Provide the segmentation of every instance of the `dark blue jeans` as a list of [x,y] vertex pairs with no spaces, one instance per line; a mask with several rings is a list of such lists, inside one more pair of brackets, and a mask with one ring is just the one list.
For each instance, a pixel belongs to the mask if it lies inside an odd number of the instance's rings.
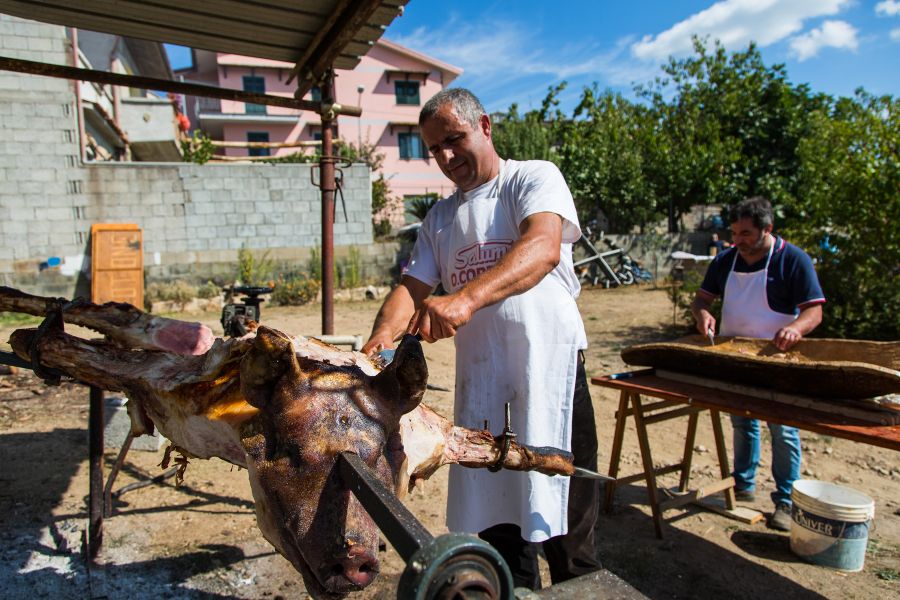
[[[538,558],[538,546],[542,547],[549,566],[552,583],[556,584],[600,569],[601,565],[595,541],[595,527],[598,518],[600,501],[600,489],[598,480],[580,478],[571,478],[567,516],[568,534],[551,538],[539,544],[523,540],[519,526],[507,523],[493,526],[479,533],[479,537],[494,546],[504,558],[511,569],[515,586],[535,590],[541,588]],[[575,465],[594,471],[598,468],[597,458],[598,444],[594,414],[582,356],[579,352],[574,393],[572,437],[571,442]]]

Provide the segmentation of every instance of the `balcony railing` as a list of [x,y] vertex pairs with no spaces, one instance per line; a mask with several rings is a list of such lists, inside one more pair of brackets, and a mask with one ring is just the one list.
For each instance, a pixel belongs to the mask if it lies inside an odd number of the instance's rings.
[[221,100],[216,98],[198,97],[196,103],[196,113],[221,113]]

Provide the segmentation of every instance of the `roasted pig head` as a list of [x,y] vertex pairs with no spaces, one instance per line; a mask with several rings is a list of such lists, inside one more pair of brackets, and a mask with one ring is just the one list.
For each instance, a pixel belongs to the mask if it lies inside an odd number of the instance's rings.
[[[288,559],[303,576],[307,591],[316,598],[337,598],[368,585],[378,572],[376,527],[357,500],[339,481],[336,465],[339,452],[355,452],[383,481],[401,495],[444,465],[456,463],[475,469],[499,464],[508,469],[572,475],[571,455],[553,448],[532,448],[512,442],[506,453],[491,432],[460,428],[420,403],[426,389],[427,367],[420,342],[407,335],[397,348],[393,361],[383,369],[358,352],[343,351],[311,338],[293,337],[264,326],[239,339],[214,339],[207,327],[146,314],[129,305],[113,303],[101,305],[44,298],[0,286],[0,309],[37,315],[57,314],[38,329],[18,329],[9,340],[19,357],[105,390],[126,392],[133,433],[139,435],[157,429],[186,457],[219,458],[248,469],[260,529],[277,550]],[[86,340],[64,332],[62,322],[80,324],[104,335],[104,340]]]
[[355,366],[337,366],[297,356],[292,339],[277,331],[260,326],[253,345],[242,360],[240,368],[241,392],[245,399],[260,412],[259,418],[246,425],[242,433],[259,527],[267,539],[302,573],[308,589],[317,596],[330,597],[361,589],[371,583],[378,572],[378,529],[354,495],[341,484],[335,463],[340,452],[352,452],[360,456],[386,485],[392,485],[392,471],[386,457],[387,440],[398,431],[400,417],[417,407],[426,389],[427,368],[420,344],[412,335],[403,340],[390,366],[372,377]]

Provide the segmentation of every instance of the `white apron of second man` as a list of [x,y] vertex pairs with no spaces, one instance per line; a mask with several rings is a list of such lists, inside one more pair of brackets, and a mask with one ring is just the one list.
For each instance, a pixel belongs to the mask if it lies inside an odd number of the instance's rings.
[[[703,335],[716,330],[716,321],[709,309],[716,298],[722,297],[721,335],[771,339],[773,344],[782,351],[787,351],[818,326],[822,319],[822,305],[825,299],[810,258],[804,251],[773,234],[773,212],[769,201],[759,196],[742,201],[731,209],[729,222],[734,246],[715,256],[691,307],[698,329]],[[776,487],[771,496],[775,508],[767,524],[774,529],[789,531],[791,522],[791,491],[793,482],[800,477],[801,447],[799,429],[769,422],[772,444],[772,469]],[[760,425],[758,420],[732,414],[734,437],[734,472],[736,497],[740,501],[754,502],[755,498],[755,478],[760,456]]]
[[[391,347],[404,332],[417,333],[427,342],[453,337],[456,349],[455,424],[480,429],[486,419],[496,427],[504,422],[504,403],[510,402],[512,427],[522,444],[572,449],[577,466],[597,470],[597,430],[582,360],[587,339],[575,299],[581,290],[572,265],[572,246],[581,233],[572,196],[559,170],[550,162],[502,160],[493,147],[491,121],[478,99],[466,89],[452,88],[438,93],[423,106],[419,119],[422,139],[445,175],[458,187],[454,193],[436,203],[424,220],[406,272],[380,308],[364,353]],[[467,469],[453,464],[450,474],[447,516],[449,530],[477,534],[495,547],[509,564],[516,587],[541,588],[536,543],[542,543],[553,584],[600,569],[594,535],[599,505],[598,481],[501,470]],[[440,283],[447,295],[430,295]]]

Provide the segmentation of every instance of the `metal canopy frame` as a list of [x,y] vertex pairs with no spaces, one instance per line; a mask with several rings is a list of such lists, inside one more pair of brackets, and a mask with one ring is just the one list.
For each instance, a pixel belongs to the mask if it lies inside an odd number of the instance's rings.
[[[295,63],[287,82],[297,79],[297,87],[292,98],[159,79],[155,79],[0,57],[0,69],[33,74],[270,105],[317,112],[322,116],[323,135],[320,165],[322,201],[322,334],[333,335],[333,232],[335,191],[332,123],[338,115],[359,116],[362,108],[337,104],[334,97],[334,69],[353,69],[396,17],[402,14],[408,0],[209,0],[185,4],[182,0],[95,0],[88,3],[65,0],[0,0],[0,12],[31,20],[224,53],[231,53]],[[321,102],[304,101],[303,96],[316,84],[322,89]]]
[[352,70],[394,19],[402,13],[409,0],[210,0],[186,3],[181,0],[93,0],[89,2],[73,2],[69,0],[0,0],[0,12],[32,20],[153,41],[175,44],[217,52],[265,58],[294,63],[293,74],[299,78],[296,97],[300,98],[332,68]]

